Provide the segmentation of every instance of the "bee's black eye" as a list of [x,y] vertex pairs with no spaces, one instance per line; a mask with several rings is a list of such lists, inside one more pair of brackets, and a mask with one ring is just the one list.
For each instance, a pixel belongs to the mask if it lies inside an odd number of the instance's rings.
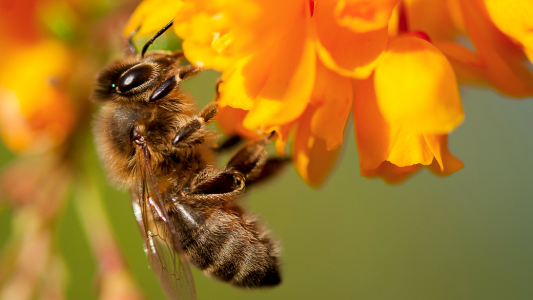
[[119,78],[117,90],[120,93],[125,93],[141,85],[150,80],[150,78],[154,71],[152,66],[148,65],[140,65],[142,66],[135,67],[131,69],[126,72]]

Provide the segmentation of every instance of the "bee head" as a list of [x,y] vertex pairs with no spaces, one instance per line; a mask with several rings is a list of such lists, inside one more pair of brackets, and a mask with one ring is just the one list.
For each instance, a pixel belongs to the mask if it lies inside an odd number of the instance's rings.
[[163,98],[177,88],[180,80],[179,71],[177,64],[177,60],[172,53],[164,51],[152,51],[144,57],[137,55],[117,60],[111,63],[98,75],[97,80],[96,88],[93,94],[93,98],[98,101],[130,101],[153,102]]

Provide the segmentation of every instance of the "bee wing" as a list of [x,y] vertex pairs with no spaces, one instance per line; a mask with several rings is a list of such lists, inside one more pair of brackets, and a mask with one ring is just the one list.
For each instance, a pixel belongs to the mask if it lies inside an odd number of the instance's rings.
[[145,253],[147,254],[151,268],[155,272],[162,287],[168,299],[177,300],[191,299],[192,300],[196,299],[196,293],[193,279],[187,259],[184,255],[174,225],[169,217],[164,205],[163,198],[157,187],[150,164],[148,162],[146,149],[140,155],[143,159],[140,182],[137,190],[132,190],[131,196],[134,212],[143,240]]

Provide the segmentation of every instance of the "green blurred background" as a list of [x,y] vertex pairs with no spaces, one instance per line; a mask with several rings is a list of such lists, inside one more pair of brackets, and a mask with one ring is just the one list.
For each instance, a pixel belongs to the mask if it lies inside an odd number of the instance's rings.
[[[197,270],[193,270],[199,299],[533,299],[533,132],[533,103],[531,99],[519,101],[501,98],[490,90],[462,89],[462,96],[467,119],[449,138],[451,152],[465,162],[465,168],[448,178],[436,177],[424,170],[401,185],[390,186],[379,180],[371,180],[360,177],[352,124],[346,129],[344,154],[326,184],[319,190],[310,189],[298,176],[292,167],[270,184],[248,191],[245,199],[253,211],[259,214],[283,245],[283,284],[276,289],[251,291],[237,289],[208,278]],[[98,181],[109,217],[132,272],[148,299],[165,299],[153,273],[149,268],[127,194],[108,185],[104,172],[98,167]],[[69,272],[68,299],[95,299],[95,264],[74,203],[69,201],[61,218],[57,235],[58,247],[64,257]],[[213,99],[213,84],[218,75],[214,72],[207,71],[185,84],[201,104]],[[11,225],[11,207],[0,207],[0,246],[5,244]],[[90,146],[89,159],[100,167],[90,136],[86,138]],[[0,156],[1,166],[5,166],[13,157],[2,147]]]

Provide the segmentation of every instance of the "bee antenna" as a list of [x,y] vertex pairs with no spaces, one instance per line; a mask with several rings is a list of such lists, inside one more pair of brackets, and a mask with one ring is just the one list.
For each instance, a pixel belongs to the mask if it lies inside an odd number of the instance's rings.
[[145,57],[144,56],[148,48],[155,40],[169,29],[173,24],[174,20],[172,20],[160,30],[144,45],[141,53],[141,57]]
[[142,25],[141,23],[136,29],[131,32],[128,39],[129,49],[132,54],[138,54],[137,50],[133,42],[133,39],[134,37],[140,29]]

